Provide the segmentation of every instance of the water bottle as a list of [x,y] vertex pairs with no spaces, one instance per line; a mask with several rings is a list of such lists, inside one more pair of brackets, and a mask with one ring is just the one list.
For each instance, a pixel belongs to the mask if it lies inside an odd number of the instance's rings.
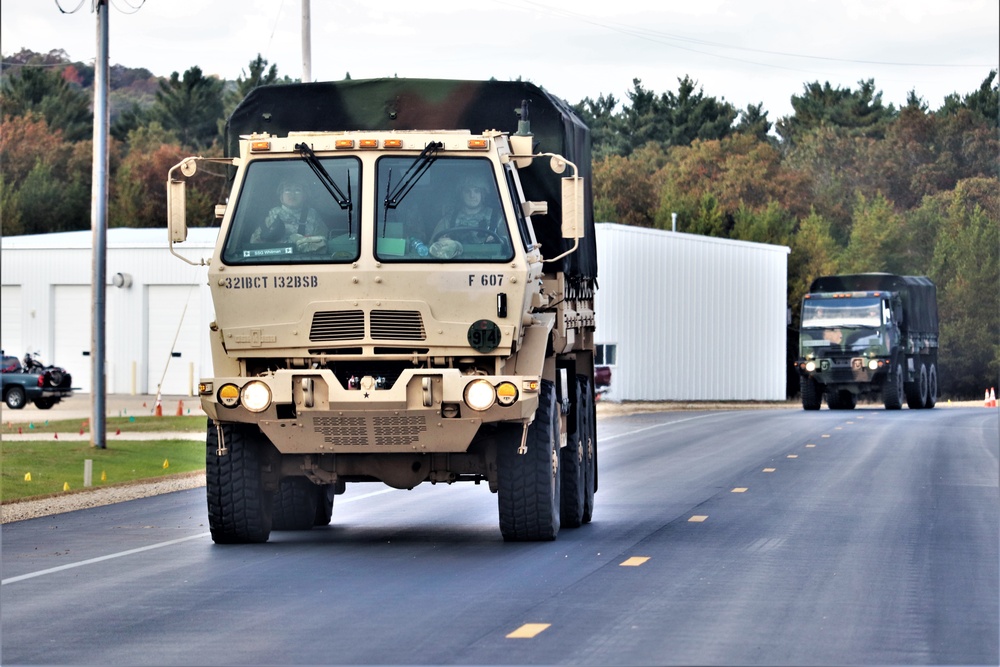
[[427,257],[429,253],[429,249],[424,243],[415,237],[411,237],[409,243],[411,249],[420,257]]

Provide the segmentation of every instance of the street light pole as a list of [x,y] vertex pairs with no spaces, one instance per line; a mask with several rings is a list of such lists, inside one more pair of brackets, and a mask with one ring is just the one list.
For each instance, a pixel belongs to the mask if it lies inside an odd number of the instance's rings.
[[109,172],[108,145],[109,120],[108,89],[109,70],[108,63],[108,16],[110,8],[108,0],[93,0],[98,19],[97,36],[97,56],[95,61],[92,196],[93,271],[92,278],[92,337],[91,344],[92,380],[91,447],[106,449],[106,429],[105,416],[106,391],[105,358],[107,221],[108,203],[108,176]]

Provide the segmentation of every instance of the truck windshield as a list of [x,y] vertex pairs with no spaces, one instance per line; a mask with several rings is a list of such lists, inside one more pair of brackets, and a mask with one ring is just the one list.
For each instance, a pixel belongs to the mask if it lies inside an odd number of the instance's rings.
[[414,162],[414,157],[386,156],[377,161],[377,209],[380,214],[375,231],[376,239],[376,256],[380,261],[475,262],[506,262],[513,258],[511,239],[491,162],[485,159],[440,157],[423,163],[424,170],[403,198],[385,204]]
[[882,322],[881,316],[882,310],[881,300],[877,297],[868,297],[864,298],[808,299],[804,301],[802,312],[802,328],[822,328],[851,326],[877,328],[881,326]]
[[[240,192],[222,254],[222,261],[227,264],[284,264],[330,262],[350,262],[358,259],[360,250],[359,205],[344,209],[306,162],[297,159],[259,160],[249,164]],[[360,163],[355,157],[320,158],[325,171],[337,182],[351,191],[360,192]]]

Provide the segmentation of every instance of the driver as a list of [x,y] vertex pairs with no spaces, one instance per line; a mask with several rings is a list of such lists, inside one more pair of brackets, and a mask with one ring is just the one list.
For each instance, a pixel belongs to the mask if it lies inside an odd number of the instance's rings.
[[430,255],[441,258],[450,258],[461,254],[462,249],[460,241],[449,234],[449,230],[463,230],[462,234],[453,235],[468,242],[479,243],[485,242],[490,238],[496,238],[496,233],[502,218],[499,212],[486,204],[490,188],[484,180],[472,176],[461,179],[457,201],[453,210],[439,221],[433,231]]
[[278,193],[280,205],[271,209],[261,226],[254,231],[251,237],[251,243],[293,243],[299,252],[318,252],[326,249],[325,228],[315,209],[305,206],[305,188],[295,181],[283,181],[279,184]]

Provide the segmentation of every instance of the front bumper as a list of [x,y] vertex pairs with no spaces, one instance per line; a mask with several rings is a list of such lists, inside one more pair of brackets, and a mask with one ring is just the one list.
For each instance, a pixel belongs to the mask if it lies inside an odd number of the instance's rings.
[[[890,366],[889,360],[884,358],[858,356],[856,357],[844,357],[822,358],[814,360],[799,359],[796,363],[796,367],[801,377],[809,377],[824,385],[879,385],[888,374]],[[816,367],[812,370],[808,369],[810,361]]]
[[[249,378],[234,377],[205,379],[201,384],[201,402],[207,415],[215,421],[257,424],[281,453],[457,453],[466,451],[482,425],[503,422],[529,422],[538,407],[538,377],[464,375],[453,369],[412,369],[404,371],[391,388],[380,388],[375,378],[362,378],[357,388],[344,388],[330,369],[287,369],[265,376]],[[506,406],[496,402],[485,410],[474,410],[464,401],[466,386],[476,380],[485,380],[495,386],[507,381],[518,388],[516,400]],[[225,398],[224,386],[243,388],[249,382],[262,382],[270,392],[271,402],[261,411],[251,411],[243,402]]]

